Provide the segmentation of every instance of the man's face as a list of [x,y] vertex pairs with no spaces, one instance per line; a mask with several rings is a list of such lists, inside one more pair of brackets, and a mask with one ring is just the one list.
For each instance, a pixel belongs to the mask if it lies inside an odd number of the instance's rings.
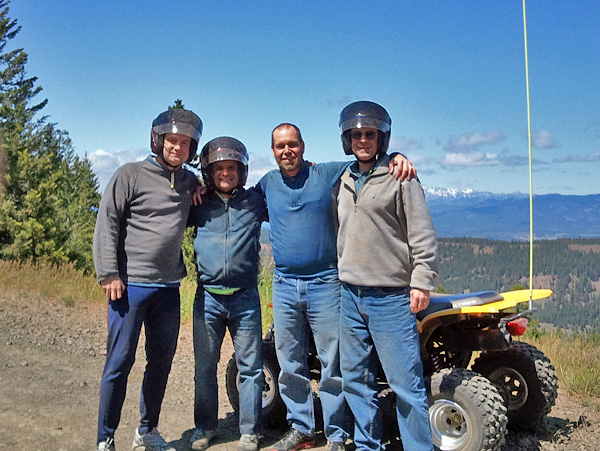
[[239,178],[238,169],[238,165],[237,161],[228,160],[224,161],[218,161],[212,164],[212,173],[216,189],[221,193],[228,194],[238,186]]
[[365,127],[360,129],[356,128],[351,129],[350,133],[352,145],[352,150],[354,154],[359,161],[370,162],[377,155],[378,134],[378,130],[374,128]]
[[303,163],[304,143],[299,140],[296,130],[292,127],[281,127],[273,131],[272,142],[273,140],[272,148],[273,154],[280,170],[290,176],[296,175],[300,169]]
[[191,138],[185,135],[168,133],[164,137],[163,156],[162,157],[169,165],[177,167],[181,165],[187,161],[189,157]]

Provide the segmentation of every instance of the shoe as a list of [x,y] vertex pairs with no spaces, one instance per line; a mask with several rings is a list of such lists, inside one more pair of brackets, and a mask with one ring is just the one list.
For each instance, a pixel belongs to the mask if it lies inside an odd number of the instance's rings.
[[346,449],[345,443],[341,442],[332,442],[328,441],[327,444],[327,451],[345,451]]
[[115,448],[114,439],[110,438],[105,441],[100,442],[98,445],[97,451],[115,451]]
[[201,451],[206,450],[209,446],[209,442],[217,436],[216,430],[203,431],[199,429],[195,429],[190,439],[190,449],[197,451]]
[[285,436],[279,441],[273,445],[271,451],[295,451],[305,449],[314,448],[315,442],[314,435],[307,435],[300,432],[292,428]]
[[237,451],[257,451],[259,443],[262,437],[258,434],[242,434],[237,447]]
[[145,434],[141,435],[140,436],[139,431],[136,427],[136,430],[133,442],[132,449],[135,451],[176,451],[176,449],[167,443],[160,434],[156,428],[153,429]]

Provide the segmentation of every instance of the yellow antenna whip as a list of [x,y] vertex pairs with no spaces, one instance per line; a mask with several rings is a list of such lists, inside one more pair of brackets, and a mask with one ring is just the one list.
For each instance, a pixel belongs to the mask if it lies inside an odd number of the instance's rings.
[[526,0],[523,0],[523,13],[524,35],[525,59],[526,81],[527,103],[528,140],[529,158],[529,168],[530,214],[530,242],[529,247],[530,251],[529,272],[529,286],[530,292],[529,305],[529,309],[532,309],[533,286],[533,204],[532,159],[532,144],[531,121],[530,95],[529,82],[528,53],[527,28],[526,11]]

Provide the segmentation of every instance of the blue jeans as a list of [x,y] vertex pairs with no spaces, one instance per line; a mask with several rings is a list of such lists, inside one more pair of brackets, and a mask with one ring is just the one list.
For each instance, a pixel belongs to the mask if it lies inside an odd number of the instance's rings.
[[241,434],[257,434],[262,432],[262,390],[263,386],[262,357],[262,331],[260,301],[257,287],[242,289],[230,295],[218,295],[209,292],[199,285],[196,294],[193,313],[193,335],[195,362],[195,378],[194,420],[196,428],[204,431],[217,429],[218,419],[218,403],[217,364],[220,358],[221,347],[227,327],[233,342],[239,376],[239,426]]
[[315,434],[315,421],[313,397],[310,381],[308,362],[309,333],[312,331],[321,365],[321,378],[319,388],[319,395],[323,409],[324,433],[329,441],[343,442],[349,434],[343,429],[346,416],[346,406],[342,391],[341,375],[339,367],[339,320],[340,286],[337,275],[306,280],[275,275],[273,282],[273,302],[276,350],[281,370],[279,377],[279,387],[281,396],[287,407],[287,419],[293,428],[304,434]]
[[379,358],[388,382],[396,395],[396,413],[404,449],[413,451],[433,449],[429,420],[428,405],[420,355],[419,338],[415,316],[410,309],[409,288],[386,288],[360,287],[342,283],[340,333],[340,357],[345,397],[355,418],[354,440],[357,450],[381,450],[382,418],[377,399],[377,371]]
[[179,288],[153,287],[130,286],[124,291],[122,299],[108,302],[107,319],[108,323],[107,354],[103,373],[101,379],[97,443],[113,437],[120,421],[121,413],[126,394],[128,376],[133,365],[142,324],[144,324],[146,339],[145,346],[147,362],[141,389],[140,408],[141,418],[139,428],[140,433],[144,434],[158,425],[159,415],[172,362],[176,349],[180,320],[180,305]]

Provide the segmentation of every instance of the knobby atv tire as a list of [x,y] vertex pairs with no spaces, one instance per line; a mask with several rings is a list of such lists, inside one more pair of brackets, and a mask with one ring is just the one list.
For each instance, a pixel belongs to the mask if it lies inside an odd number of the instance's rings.
[[[263,385],[262,401],[263,411],[263,423],[268,426],[275,427],[286,425],[286,407],[280,395],[278,383],[278,379],[280,368],[276,356],[274,346],[267,344],[263,344],[263,374],[264,378]],[[226,389],[229,400],[235,412],[239,412],[239,378],[237,366],[234,353],[228,363],[226,371]]]
[[472,371],[460,368],[445,369],[432,375],[428,387],[429,413],[433,440],[436,448],[445,451],[499,451],[505,439],[507,421],[506,410],[501,396],[489,380]]
[[507,407],[508,425],[511,429],[518,430],[535,431],[540,423],[550,411],[554,404],[558,393],[558,385],[556,372],[549,359],[540,351],[532,345],[522,342],[512,342],[508,351],[484,352],[475,360],[472,369],[488,378],[498,389],[504,400]]

